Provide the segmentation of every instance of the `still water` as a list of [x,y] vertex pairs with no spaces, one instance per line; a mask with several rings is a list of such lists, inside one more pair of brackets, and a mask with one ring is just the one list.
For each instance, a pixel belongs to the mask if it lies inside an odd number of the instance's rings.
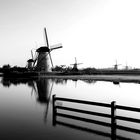
[[[51,79],[41,78],[32,80],[30,79],[5,79],[1,78],[0,89],[0,139],[3,140],[9,139],[32,140],[58,140],[56,139],[65,140],[74,140],[78,139],[83,140],[114,140],[115,138],[111,137],[111,127],[106,126],[99,122],[111,123],[111,118],[102,117],[85,113],[85,114],[77,112],[66,110],[62,110],[58,109],[57,113],[54,113],[53,101],[52,96],[55,95],[62,98],[73,99],[96,102],[101,103],[111,104],[112,101],[116,101],[116,104],[128,107],[140,108],[140,84],[134,83],[120,83],[116,85],[111,82],[99,81],[87,80],[83,81],[79,80],[75,81],[69,80],[55,79]],[[140,140],[140,123],[135,122],[131,121],[127,121],[117,120],[117,125],[122,125],[128,128],[133,128],[129,129],[124,128],[120,129],[116,129],[116,135],[118,135],[117,139],[133,139]],[[90,105],[85,104],[61,101],[56,101],[55,105],[63,107],[77,108],[81,110],[104,113],[110,114],[111,110],[112,109],[108,108]],[[135,112],[123,110],[117,110],[116,114],[121,116],[130,117],[140,120],[140,112]],[[95,121],[89,121],[86,119],[91,119]],[[68,114],[66,115],[59,115],[60,114]],[[76,116],[74,117],[68,117],[70,116]]]

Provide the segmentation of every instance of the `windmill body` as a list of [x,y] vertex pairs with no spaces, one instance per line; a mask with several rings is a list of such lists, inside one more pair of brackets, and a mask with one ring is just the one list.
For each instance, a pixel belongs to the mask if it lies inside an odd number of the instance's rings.
[[73,69],[78,69],[77,65],[80,65],[76,63],[74,64],[73,65]]
[[33,59],[29,59],[27,62],[27,68],[28,70],[32,70],[33,69],[33,65],[34,61]]
[[114,65],[114,70],[118,70],[118,65],[116,65],[118,64]]
[[31,51],[31,55],[32,59],[28,59],[27,61],[27,65],[26,66],[29,71],[33,70],[34,61],[32,49]]
[[36,68],[37,71],[41,71],[50,72],[51,70],[49,57],[49,53],[48,55],[49,51],[48,47],[41,47],[36,50],[36,51],[38,54],[37,62],[35,70]]

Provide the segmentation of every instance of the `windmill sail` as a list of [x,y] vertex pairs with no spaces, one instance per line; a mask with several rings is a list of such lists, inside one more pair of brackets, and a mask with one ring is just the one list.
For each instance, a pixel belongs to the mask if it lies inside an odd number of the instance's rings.
[[50,46],[50,50],[53,51],[51,50],[62,48],[62,44],[60,43],[58,44],[57,44]]
[[46,28],[44,28],[45,35],[47,47],[49,47],[49,44],[47,34]]

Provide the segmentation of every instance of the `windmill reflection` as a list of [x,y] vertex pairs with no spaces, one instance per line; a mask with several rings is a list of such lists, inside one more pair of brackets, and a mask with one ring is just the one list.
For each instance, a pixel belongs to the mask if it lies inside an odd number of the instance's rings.
[[46,109],[44,115],[44,122],[46,122],[47,118],[48,110],[51,96],[54,82],[50,82],[52,81],[49,79],[43,78],[41,78],[36,81],[35,90],[37,94],[37,101],[42,104],[45,104],[46,105]]

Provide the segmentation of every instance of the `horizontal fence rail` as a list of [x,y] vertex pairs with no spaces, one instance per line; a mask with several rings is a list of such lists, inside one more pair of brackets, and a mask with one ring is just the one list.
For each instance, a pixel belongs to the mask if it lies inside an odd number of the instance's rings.
[[61,113],[57,113],[57,117],[58,116],[69,118],[80,121],[91,123],[98,124],[104,126],[109,126],[110,128],[111,124],[109,123],[103,122],[95,120],[85,118],[76,116],[69,115]]
[[[130,138],[125,138],[124,136],[120,136],[116,134],[116,129],[125,130],[123,131],[131,132],[135,133],[140,134],[140,129],[132,128],[124,126],[118,125],[117,124],[117,120],[126,121],[136,123],[140,123],[140,119],[133,118],[124,116],[117,116],[116,114],[116,110],[120,110],[136,112],[140,112],[140,108],[129,107],[125,106],[118,105],[117,106],[115,101],[111,102],[111,104],[96,102],[88,101],[73,99],[57,97],[54,94],[53,97],[53,123],[54,125],[59,124],[64,125],[68,127],[72,127],[76,129],[76,128],[80,130],[89,130],[89,132],[97,132],[99,134],[109,137],[111,137],[112,140],[116,140],[116,138],[121,139],[132,139]],[[111,128],[111,132],[110,134],[108,133],[95,130],[92,130],[88,128],[81,128],[81,126],[78,126],[59,121],[55,118],[58,116],[59,117],[71,119],[84,122],[91,123]],[[57,105],[55,102],[57,101],[68,102],[94,106],[110,108],[110,114],[103,113],[86,110],[76,108],[66,107],[68,106],[63,106]],[[93,119],[86,118],[77,116],[71,114],[67,114],[58,112],[58,110],[69,111],[69,112],[86,114],[89,115],[102,117],[109,118],[111,119],[111,123],[109,123]]]
[[73,108],[60,106],[56,106],[57,110],[58,109],[64,110],[71,111],[79,113],[85,113],[86,114],[98,116],[110,118],[112,116],[109,114],[101,113],[95,112],[84,110],[77,109]]
[[117,105],[116,106],[117,109],[125,110],[129,111],[140,112],[140,108],[129,107],[125,106]]
[[72,99],[65,98],[55,97],[54,101],[55,100],[59,101],[57,100],[62,101],[71,102],[84,104],[91,105],[99,106],[106,107],[111,107],[111,105],[109,104],[96,102],[86,101],[82,100]]

